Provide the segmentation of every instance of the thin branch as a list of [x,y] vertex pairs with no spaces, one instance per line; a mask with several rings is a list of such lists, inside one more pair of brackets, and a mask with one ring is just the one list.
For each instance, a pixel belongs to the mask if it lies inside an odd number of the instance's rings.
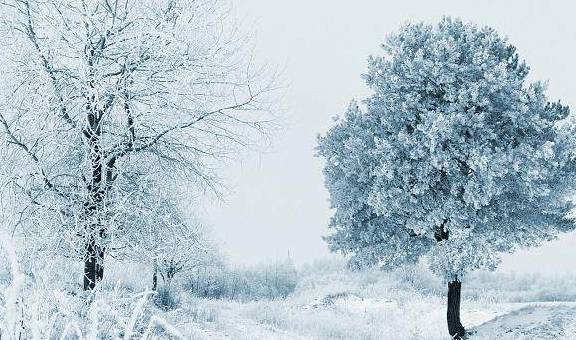
[[48,74],[51,81],[55,96],[57,97],[59,105],[60,117],[64,119],[70,126],[75,127],[77,126],[76,122],[69,116],[67,108],[64,101],[63,97],[59,91],[58,86],[58,82],[55,73],[56,73],[54,69],[50,64],[47,58],[43,53],[39,45],[37,36],[33,26],[31,13],[29,1],[25,1],[24,4],[26,9],[27,25],[27,35],[32,43],[40,58],[44,69]]
[[20,139],[12,132],[3,114],[0,112],[0,122],[3,126],[8,137],[8,142],[17,146],[24,151],[35,164],[38,170],[42,177],[46,187],[50,189],[62,197],[68,199],[69,197],[56,188],[56,186],[49,180],[45,171],[40,163],[40,161],[36,154]]

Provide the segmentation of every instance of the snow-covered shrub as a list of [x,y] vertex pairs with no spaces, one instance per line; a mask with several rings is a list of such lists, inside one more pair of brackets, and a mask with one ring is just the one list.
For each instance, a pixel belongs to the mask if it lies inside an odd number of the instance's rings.
[[464,294],[464,298],[488,301],[495,303],[514,302],[541,302],[564,301],[576,301],[576,275],[569,273],[558,275],[530,274],[525,273],[478,272],[472,274],[468,282],[470,289]]
[[169,335],[176,339],[185,339],[180,332],[163,319],[151,303],[152,291],[142,291],[138,293],[127,293],[126,289],[117,286],[113,289],[105,289],[101,284],[99,289],[89,294],[78,294],[81,289],[79,277],[76,283],[76,291],[56,289],[53,282],[44,278],[45,272],[31,272],[26,276],[20,268],[13,240],[3,237],[0,250],[8,261],[10,274],[0,286],[0,337],[7,340],[24,339],[97,339],[120,338],[130,339],[137,338],[147,339],[154,338],[165,338]]
[[165,286],[158,289],[154,297],[154,300],[157,306],[165,310],[170,310],[174,309],[179,306],[180,301],[178,292],[175,291]]
[[443,295],[445,292],[445,288],[441,280],[437,277],[421,262],[416,264],[403,266],[392,272],[392,275],[396,278],[399,285],[403,287],[416,290],[422,293],[434,295]]
[[248,300],[285,298],[291,294],[295,289],[297,284],[297,275],[296,268],[290,259],[270,264],[241,269],[233,269],[225,267],[211,267],[199,268],[195,271],[192,271],[189,279],[185,286],[186,289],[193,294],[200,297],[217,298],[224,298],[236,300]]
[[151,290],[152,288],[152,269],[147,263],[143,263],[126,260],[117,260],[115,261],[109,260],[106,269],[106,273],[101,283],[101,288],[109,291],[117,289],[123,290],[128,294]]

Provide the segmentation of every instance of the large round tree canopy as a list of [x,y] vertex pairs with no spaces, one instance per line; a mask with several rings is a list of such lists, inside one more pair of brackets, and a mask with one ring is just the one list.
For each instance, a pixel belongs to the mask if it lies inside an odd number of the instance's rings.
[[327,238],[333,250],[352,255],[355,264],[379,264],[389,268],[430,254],[433,269],[449,278],[475,268],[493,268],[499,261],[499,253],[512,251],[518,247],[538,244],[574,227],[574,223],[567,215],[571,208],[572,171],[571,124],[567,123],[568,107],[547,101],[544,83],[527,81],[529,67],[518,57],[515,47],[490,27],[480,27],[445,17],[438,25],[408,24],[387,38],[383,47],[384,55],[371,57],[365,79],[373,94],[360,106],[353,102],[347,111],[319,142],[318,153],[326,161],[324,172],[334,214],[330,224],[332,232]]

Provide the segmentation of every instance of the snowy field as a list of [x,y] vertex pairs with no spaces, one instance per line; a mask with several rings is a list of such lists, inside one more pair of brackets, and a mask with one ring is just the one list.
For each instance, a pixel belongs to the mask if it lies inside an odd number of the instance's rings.
[[[70,279],[74,276],[62,275],[56,279],[68,288],[64,290],[34,287],[27,276],[21,277],[21,287],[15,287],[7,271],[3,271],[2,302],[2,328],[23,334],[22,338],[77,339],[107,338],[116,339],[448,339],[445,316],[445,292],[443,284],[422,266],[387,273],[377,270],[350,272],[341,261],[332,260],[318,262],[298,268],[295,290],[285,298],[200,298],[188,289],[192,277],[182,277],[174,283],[170,298],[174,305],[168,308],[159,304],[154,292],[146,293],[149,272],[137,265],[122,263],[115,263],[92,304],[87,308],[81,295],[81,286]],[[463,284],[462,319],[465,326],[474,333],[469,339],[573,339],[576,335],[576,276],[552,277],[495,273],[477,273],[470,276]],[[9,294],[19,290],[14,306]],[[60,268],[64,274],[67,268]]]
[[[167,317],[182,329],[194,330],[189,333],[191,337],[215,339],[448,339],[445,318],[445,299],[439,283],[419,270],[386,274],[375,271],[353,273],[332,268],[325,272],[320,271],[310,275],[304,275],[294,295],[285,300],[248,302],[244,303],[195,299],[187,300],[183,309],[168,313]],[[470,339],[572,339],[576,337],[576,303],[571,301],[531,301],[544,289],[545,278],[526,276],[517,277],[494,274],[484,274],[484,280],[467,295],[465,286],[463,291],[465,296],[462,307],[462,319],[466,327],[475,333]],[[490,280],[506,280],[501,285],[517,286],[517,291],[509,290],[497,297]],[[568,300],[566,288],[548,286]],[[196,315],[192,322],[186,321],[186,315]],[[519,294],[525,294],[525,301],[520,301]],[[541,297],[547,300],[553,300],[553,296]],[[574,282],[575,278],[564,278],[568,281]],[[563,280],[556,278],[556,284]]]
[[[192,302],[209,311],[210,320],[196,320],[191,323],[184,322],[181,326],[193,328],[189,335],[198,339],[390,339],[447,339],[443,301],[419,297],[412,301],[396,301],[392,299],[365,298],[353,297],[339,299],[329,306],[303,305],[293,304],[289,301],[245,304],[198,301]],[[576,335],[576,304],[568,302],[546,303],[510,303],[484,304],[470,301],[471,306],[463,307],[462,314],[465,324],[475,333],[470,339],[573,339]],[[220,310],[216,320],[212,311]]]

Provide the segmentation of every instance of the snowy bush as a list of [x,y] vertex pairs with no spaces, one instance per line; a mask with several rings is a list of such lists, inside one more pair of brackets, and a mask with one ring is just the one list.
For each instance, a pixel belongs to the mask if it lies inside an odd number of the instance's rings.
[[154,300],[157,306],[165,310],[169,310],[174,309],[178,306],[180,301],[178,293],[169,287],[162,287],[157,290],[155,295]]
[[213,267],[199,268],[193,272],[185,286],[188,291],[193,294],[200,297],[217,298],[225,298],[235,300],[247,300],[270,299],[285,298],[293,292],[297,284],[297,275],[295,265],[289,260],[243,269],[234,269],[223,267]]
[[[4,340],[26,339],[81,338],[93,339],[112,338],[130,338],[137,335],[143,339],[170,336],[177,339],[185,339],[180,332],[158,315],[153,314],[154,310],[150,304],[150,297],[155,294],[150,291],[127,294],[120,288],[109,290],[103,289],[94,291],[89,294],[82,294],[54,289],[50,286],[44,286],[42,280],[35,280],[33,276],[23,274],[20,268],[13,242],[3,236],[0,250],[9,263],[9,276],[2,279],[8,284],[0,286],[0,334]],[[81,288],[78,281],[78,289]]]

